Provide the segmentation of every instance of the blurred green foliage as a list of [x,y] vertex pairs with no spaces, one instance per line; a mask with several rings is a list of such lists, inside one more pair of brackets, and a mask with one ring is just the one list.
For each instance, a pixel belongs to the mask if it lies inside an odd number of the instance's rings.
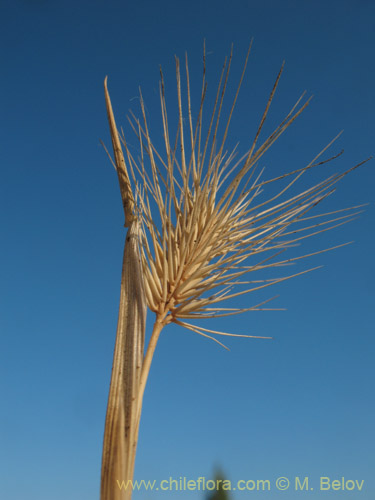
[[217,485],[217,489],[213,491],[209,492],[210,493],[206,496],[206,500],[230,500],[231,498],[228,491],[225,488],[225,481],[228,481],[225,477],[221,470],[217,468],[215,471],[214,476],[214,481],[215,481]]

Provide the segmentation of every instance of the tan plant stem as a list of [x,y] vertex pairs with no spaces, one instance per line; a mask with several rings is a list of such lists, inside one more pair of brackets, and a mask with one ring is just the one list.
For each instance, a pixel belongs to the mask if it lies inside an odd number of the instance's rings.
[[153,328],[150,340],[148,344],[147,351],[143,362],[139,384],[137,402],[138,400],[137,409],[137,413],[139,420],[140,418],[144,392],[146,385],[153,357],[155,350],[160,334],[162,330],[165,325],[165,322],[160,320],[158,315]]
[[100,500],[130,500],[132,495],[131,486],[124,490],[119,487],[123,483],[133,479],[134,467],[140,416],[137,410],[138,399],[137,397],[143,361],[147,303],[144,288],[142,267],[140,255],[140,223],[134,214],[135,206],[125,162],[118,135],[107,87],[105,81],[105,95],[116,168],[118,175],[125,217],[125,225],[128,229],[124,249],[121,284],[119,314],[114,355],[105,426],[103,446]]
[[133,478],[139,419],[136,406],[144,346],[144,338],[146,311],[141,275],[141,266],[138,247],[138,224],[135,220],[130,226],[125,243],[121,285],[119,315],[113,364],[104,435],[102,469],[101,492],[101,500],[131,499],[131,489],[125,492],[119,488],[117,481],[122,482]]

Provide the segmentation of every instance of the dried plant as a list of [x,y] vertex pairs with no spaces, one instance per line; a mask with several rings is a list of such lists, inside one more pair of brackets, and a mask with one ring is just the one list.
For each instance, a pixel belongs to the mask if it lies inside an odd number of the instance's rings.
[[[174,323],[224,345],[217,339],[224,336],[253,337],[244,333],[224,332],[207,329],[195,320],[233,315],[255,310],[264,310],[267,301],[250,307],[219,307],[218,303],[276,284],[315,269],[262,280],[249,278],[249,273],[265,269],[285,267],[299,260],[343,245],[287,259],[280,259],[280,254],[305,239],[346,223],[359,213],[359,206],[313,215],[308,213],[334,192],[334,185],[363,162],[342,173],[332,175],[317,184],[296,194],[292,192],[298,180],[307,172],[339,157],[341,153],[325,160],[321,158],[336,138],[305,166],[264,181],[264,169],[259,170],[258,163],[262,156],[310,103],[303,94],[275,130],[260,144],[260,136],[283,69],[278,74],[253,141],[247,152],[237,159],[236,148],[229,153],[225,147],[232,115],[245,72],[250,51],[250,47],[228,117],[220,134],[220,122],[232,58],[225,60],[219,80],[215,102],[208,121],[208,132],[204,134],[204,107],[207,85],[206,80],[205,51],[203,61],[203,77],[200,103],[193,123],[189,73],[187,57],[185,62],[186,98],[182,97],[180,63],[176,57],[178,127],[174,139],[170,136],[164,80],[161,70],[160,95],[165,154],[158,152],[151,139],[143,99],[140,92],[142,122],[132,114],[128,119],[140,143],[139,157],[135,158],[124,137],[116,128],[106,84],[105,93],[115,159],[113,163],[118,173],[128,232],[125,245],[119,319],[105,431],[102,471],[101,500],[131,499],[131,488],[121,492],[116,481],[133,479],[134,463],[143,396],[155,348],[162,329],[169,323]],[[155,315],[155,322],[144,358],[145,303]],[[276,194],[265,195],[270,184],[281,182]],[[126,162],[122,151],[121,142],[125,150]],[[134,183],[131,187],[128,170]]]

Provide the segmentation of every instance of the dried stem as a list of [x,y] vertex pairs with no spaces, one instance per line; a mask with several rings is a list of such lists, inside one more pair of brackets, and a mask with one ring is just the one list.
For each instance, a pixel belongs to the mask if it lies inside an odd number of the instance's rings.
[[119,487],[117,482],[133,478],[140,416],[137,410],[139,388],[143,359],[147,306],[144,288],[140,249],[140,222],[134,214],[134,200],[113,114],[107,87],[105,80],[105,93],[108,115],[115,158],[115,165],[118,175],[125,216],[125,224],[128,228],[124,249],[118,322],[110,388],[108,402],[105,426],[103,447],[100,500],[130,500],[132,493],[131,487],[124,492]]

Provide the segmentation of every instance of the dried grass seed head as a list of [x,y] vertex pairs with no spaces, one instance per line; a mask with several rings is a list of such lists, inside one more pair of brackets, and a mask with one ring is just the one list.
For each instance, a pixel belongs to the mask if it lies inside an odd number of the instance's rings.
[[[213,109],[209,118],[207,135],[203,137],[204,106],[207,88],[205,73],[205,53],[203,59],[203,75],[201,95],[196,123],[193,123],[188,62],[185,58],[186,93],[185,101],[182,96],[180,61],[176,58],[178,126],[174,141],[170,137],[164,80],[161,70],[160,94],[165,154],[159,153],[151,141],[142,93],[140,97],[142,122],[132,115],[129,121],[140,142],[141,156],[136,160],[128,149],[124,134],[122,138],[133,179],[137,185],[138,206],[142,223],[142,257],[148,306],[164,324],[172,322],[211,338],[208,333],[226,335],[225,333],[206,329],[184,321],[238,314],[246,311],[263,309],[264,303],[248,308],[232,308],[216,307],[218,303],[286,280],[312,270],[266,280],[247,281],[243,278],[251,272],[263,269],[280,267],[329,249],[284,260],[276,260],[280,253],[307,238],[352,220],[358,207],[347,208],[328,213],[311,216],[306,214],[334,192],[334,184],[365,161],[340,174],[333,175],[303,191],[293,194],[292,189],[304,173],[339,157],[341,153],[327,160],[319,159],[337,138],[330,142],[307,166],[264,181],[257,167],[260,158],[310,103],[302,95],[283,120],[265,140],[259,144],[260,135],[284,67],[278,74],[252,144],[248,150],[239,160],[235,161],[236,149],[229,153],[224,149],[231,119],[245,72],[251,45],[221,138],[218,132],[232,57],[225,61],[219,80]],[[278,192],[261,201],[261,196],[268,184],[286,181]],[[137,177],[141,179],[142,188],[137,182]]]

